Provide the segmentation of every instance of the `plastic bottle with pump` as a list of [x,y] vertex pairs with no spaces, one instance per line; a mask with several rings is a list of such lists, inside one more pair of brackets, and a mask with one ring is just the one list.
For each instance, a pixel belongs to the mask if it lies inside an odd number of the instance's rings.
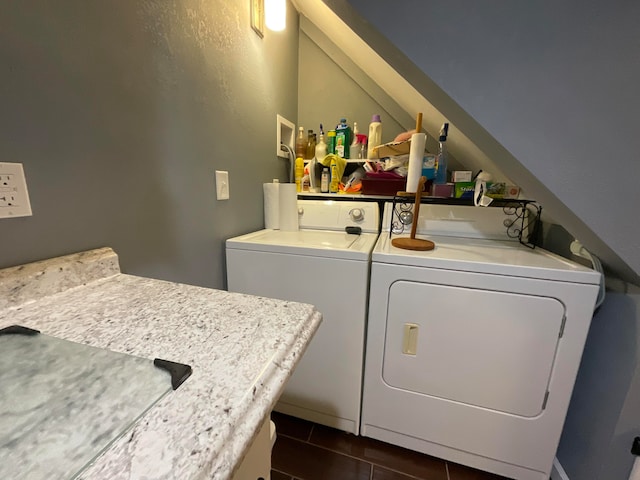
[[382,126],[381,122],[380,115],[376,114],[377,115],[373,115],[372,120],[369,126],[368,144],[367,153],[367,158],[370,159],[374,158],[374,148],[382,144]]
[[304,174],[304,161],[302,157],[298,156],[295,162],[295,177],[296,191],[301,193],[302,189],[302,181]]
[[449,123],[444,123],[440,131],[439,142],[439,147],[438,154],[436,157],[436,174],[434,182],[436,184],[443,184],[447,183],[447,150],[446,143],[448,132]]
[[319,163],[326,157],[327,153],[327,145],[324,139],[324,133],[322,124],[320,124],[320,130],[318,142],[315,148],[315,158]]
[[307,142],[304,136],[304,127],[300,126],[298,130],[298,134],[296,138],[295,147],[296,158],[301,157],[299,158],[304,158],[306,151]]

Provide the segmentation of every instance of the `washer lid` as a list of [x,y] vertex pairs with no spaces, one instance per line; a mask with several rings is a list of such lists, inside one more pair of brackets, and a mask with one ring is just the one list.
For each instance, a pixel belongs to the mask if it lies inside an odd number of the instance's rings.
[[407,237],[407,234],[390,236],[384,232],[378,240],[372,256],[373,262],[445,269],[543,279],[591,284],[600,284],[600,273],[540,248],[531,249],[516,242],[431,235],[418,235],[415,237],[431,240],[436,244],[432,251],[414,251],[401,249],[393,246],[391,240],[397,237]]
[[373,233],[364,233],[360,235],[348,234],[343,231],[311,230],[285,231],[266,229],[227,240],[226,249],[246,250],[281,253],[362,260],[368,259],[377,239],[378,235]]

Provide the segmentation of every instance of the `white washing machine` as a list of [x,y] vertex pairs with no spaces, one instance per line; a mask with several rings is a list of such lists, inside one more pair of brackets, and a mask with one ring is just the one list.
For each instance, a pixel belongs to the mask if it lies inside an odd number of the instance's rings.
[[[287,384],[275,410],[287,414],[357,434],[359,430],[360,421],[365,329],[371,252],[378,237],[379,227],[379,209],[377,203],[369,202],[298,200],[300,230],[296,232],[273,230],[263,230],[226,240],[227,280],[229,291],[244,293],[312,304],[323,314],[323,321]],[[346,226],[360,227],[362,234],[345,233]]]
[[382,232],[373,252],[361,434],[518,480],[548,480],[594,308],[601,274],[538,248],[531,249],[508,237],[504,222],[508,217],[502,209],[436,205],[421,205],[417,237],[435,241],[434,251],[406,251],[391,245],[391,239],[401,235],[389,235],[391,204],[386,204]]

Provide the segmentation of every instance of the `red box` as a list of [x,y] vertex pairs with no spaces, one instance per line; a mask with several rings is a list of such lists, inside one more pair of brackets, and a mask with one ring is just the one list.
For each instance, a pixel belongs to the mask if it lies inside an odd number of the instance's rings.
[[394,179],[388,178],[376,178],[366,177],[362,179],[362,193],[366,195],[373,195],[394,196],[399,191],[404,191],[406,188],[406,178],[398,178]]

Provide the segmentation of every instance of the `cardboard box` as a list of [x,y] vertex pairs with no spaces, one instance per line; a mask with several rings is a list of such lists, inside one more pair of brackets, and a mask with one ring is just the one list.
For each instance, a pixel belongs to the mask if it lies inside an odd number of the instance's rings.
[[453,183],[462,182],[471,182],[472,180],[472,171],[453,171],[452,173],[452,177],[451,179]]
[[436,175],[435,165],[436,155],[434,154],[425,154],[423,158],[422,171],[422,176],[425,176],[427,180],[434,180]]
[[[520,188],[513,185],[507,185],[504,183],[495,183],[487,182],[487,190],[486,195],[491,198],[498,199],[518,199]],[[455,182],[455,198],[473,199],[474,189],[475,191],[475,182]]]
[[503,183],[492,183],[491,185],[487,184],[487,196],[496,199],[517,199],[519,195],[519,187],[511,185],[508,185],[502,182]]
[[392,156],[397,156],[407,154],[409,154],[410,150],[410,140],[400,142],[390,142],[386,144],[380,145],[374,148],[374,153],[375,157],[379,159]]
[[475,182],[455,182],[454,197],[456,198],[473,199],[473,197],[475,186]]
[[432,188],[432,195],[436,197],[442,197],[449,198],[453,196],[454,192],[454,185],[451,183],[446,183],[444,184],[434,184]]

